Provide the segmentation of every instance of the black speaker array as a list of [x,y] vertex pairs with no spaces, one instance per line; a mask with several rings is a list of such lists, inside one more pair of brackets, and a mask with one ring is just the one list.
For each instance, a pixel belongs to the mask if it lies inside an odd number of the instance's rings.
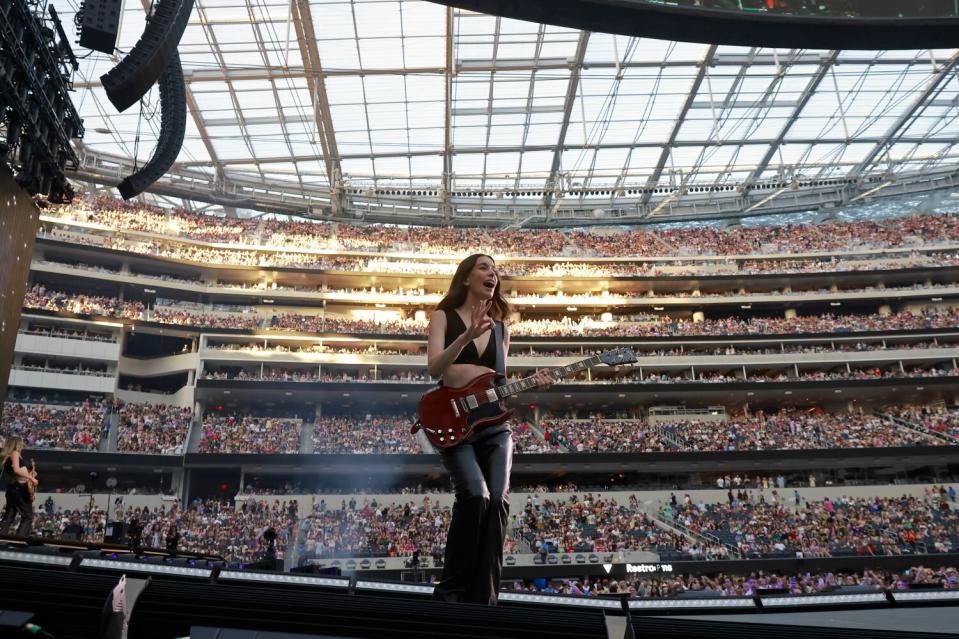
[[151,160],[139,170],[124,179],[118,186],[121,195],[124,199],[128,199],[140,193],[161,177],[174,163],[182,145],[186,127],[186,110],[185,89],[182,70],[178,53],[174,51],[168,62],[166,71],[160,80],[161,114],[161,125],[156,149]]
[[122,6],[122,0],[84,0],[82,7],[82,19],[80,41],[81,46],[108,54],[112,54],[116,44]]
[[177,47],[187,25],[193,6],[193,0],[158,0],[155,6],[155,10],[139,40],[129,54],[107,73],[99,78],[111,102],[121,112],[136,102],[167,72],[169,62],[176,52]]

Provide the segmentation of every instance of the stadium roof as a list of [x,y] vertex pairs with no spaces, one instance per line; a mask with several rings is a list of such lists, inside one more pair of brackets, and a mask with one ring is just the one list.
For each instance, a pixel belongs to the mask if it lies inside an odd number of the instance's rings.
[[[306,213],[329,218],[509,226],[679,220],[816,209],[881,196],[955,187],[959,136],[959,50],[877,51],[776,50],[638,39],[499,18],[417,0],[198,0],[179,49],[187,83],[188,129],[176,166],[153,190],[178,205],[183,198],[240,208]],[[81,61],[74,98],[88,131],[81,145],[81,179],[113,185],[151,156],[159,126],[157,89],[141,105],[118,115],[97,80],[116,60],[94,52]],[[146,0],[127,1],[117,47],[127,53],[143,30]],[[51,0],[67,22],[76,10],[77,0]]]

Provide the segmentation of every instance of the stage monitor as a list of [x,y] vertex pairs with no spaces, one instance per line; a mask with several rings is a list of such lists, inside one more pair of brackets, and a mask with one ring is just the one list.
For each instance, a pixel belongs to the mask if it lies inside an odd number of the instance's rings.
[[106,525],[104,533],[104,542],[109,543],[121,543],[125,541],[127,533],[127,525],[125,522],[115,521],[111,521]]

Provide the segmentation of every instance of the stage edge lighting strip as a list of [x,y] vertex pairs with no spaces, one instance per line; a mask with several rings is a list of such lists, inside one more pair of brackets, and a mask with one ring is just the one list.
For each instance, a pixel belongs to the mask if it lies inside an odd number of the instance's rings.
[[217,581],[239,581],[273,583],[279,583],[292,585],[317,586],[344,589],[349,589],[349,579],[340,579],[284,574],[271,574],[251,572],[231,571],[220,571]]
[[892,595],[896,603],[928,601],[954,601],[959,600],[959,592],[955,591],[929,590],[931,591],[911,592],[893,592]]
[[611,599],[597,599],[570,597],[562,597],[510,592],[504,592],[499,595],[499,601],[504,602],[533,603],[562,606],[570,606],[622,610],[622,606],[619,600]]
[[725,599],[718,598],[714,599],[690,599],[668,600],[628,600],[628,608],[635,609],[655,610],[660,609],[708,609],[712,608],[733,609],[755,609],[755,602],[750,598],[735,598]]
[[65,557],[26,552],[0,551],[0,560],[4,560],[17,562],[53,565],[68,566],[73,562],[73,557]]
[[368,590],[394,592],[413,593],[427,595],[432,595],[434,588],[430,586],[414,584],[408,584],[392,582],[386,582],[364,581],[357,581],[356,590]]
[[212,570],[180,566],[172,566],[133,562],[83,558],[81,562],[81,567],[88,568],[97,568],[125,572],[138,572],[208,578],[212,575]]
[[889,603],[884,593],[877,592],[873,593],[838,595],[830,595],[806,597],[783,597],[761,598],[764,608],[775,607],[811,606],[828,605],[864,605],[882,603]]

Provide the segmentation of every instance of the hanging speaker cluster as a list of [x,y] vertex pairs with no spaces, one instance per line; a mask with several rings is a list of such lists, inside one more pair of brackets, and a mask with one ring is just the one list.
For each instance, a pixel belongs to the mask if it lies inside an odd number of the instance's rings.
[[193,0],[158,0],[153,14],[148,20],[145,30],[132,50],[113,69],[99,78],[110,100],[118,111],[122,112],[135,103],[155,84],[166,71],[171,57],[176,53],[177,47],[187,25],[193,6]]
[[83,47],[109,54],[113,54],[116,44],[122,8],[122,0],[84,0],[81,6],[79,19],[81,30],[79,43]]
[[166,173],[176,160],[184,138],[186,126],[186,109],[185,90],[182,69],[178,53],[174,51],[160,80],[159,86],[161,110],[161,120],[160,131],[156,149],[152,158],[141,169],[127,177],[117,186],[123,199],[130,199],[143,191]]
[[[162,176],[174,163],[182,146],[186,127],[186,105],[183,73],[177,49],[192,12],[194,0],[156,0],[152,14],[147,17],[146,27],[134,47],[114,68],[99,79],[111,103],[121,112],[140,100],[159,81],[161,122],[157,145],[152,158],[140,169],[123,179],[118,188],[122,197],[128,199],[142,192]],[[89,48],[110,53],[114,50],[120,15],[120,0],[85,0],[79,20],[82,24],[81,41]]]

